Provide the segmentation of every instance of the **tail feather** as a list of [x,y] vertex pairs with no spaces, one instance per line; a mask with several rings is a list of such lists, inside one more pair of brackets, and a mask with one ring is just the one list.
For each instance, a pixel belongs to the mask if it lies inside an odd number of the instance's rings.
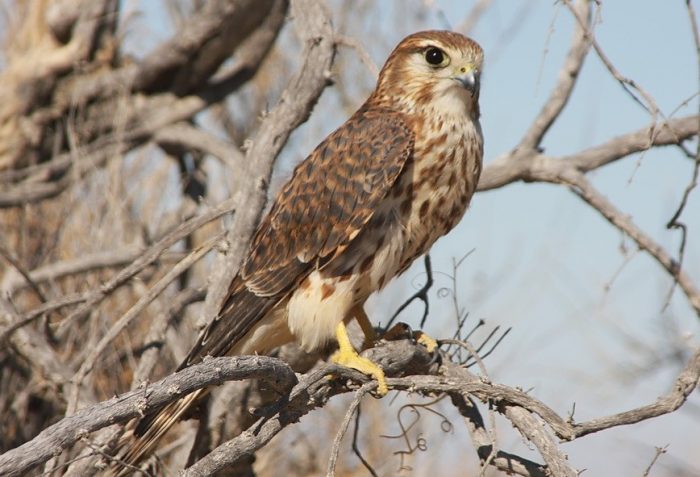
[[[190,408],[196,401],[206,394],[206,390],[202,389],[194,392],[175,402],[169,404],[157,413],[150,416],[149,424],[138,432],[139,422],[133,434],[125,435],[126,440],[121,443],[123,447],[121,452],[117,455],[117,462],[122,462],[134,466],[153,452],[162,438],[179,420]],[[133,469],[125,466],[114,475],[121,477],[132,473]]]
[[[231,286],[229,294],[220,314],[203,330],[194,346],[177,370],[202,361],[205,356],[226,356],[244,337],[284,296],[260,297],[249,290],[240,278],[236,278]],[[133,433],[126,434],[117,454],[117,461],[135,466],[142,460],[150,455],[157,446],[160,440],[196,402],[208,392],[205,388],[190,394],[179,400],[169,404],[144,416],[135,426]],[[127,475],[134,471],[126,466],[113,475]]]

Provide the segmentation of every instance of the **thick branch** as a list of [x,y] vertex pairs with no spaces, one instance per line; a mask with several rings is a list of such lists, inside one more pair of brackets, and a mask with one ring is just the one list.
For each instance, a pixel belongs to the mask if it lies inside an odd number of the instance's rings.
[[571,45],[565,63],[560,71],[558,81],[545,104],[525,134],[517,148],[523,150],[536,150],[546,133],[563,110],[571,96],[572,92],[590,45],[586,34],[586,30],[590,23],[592,17],[591,12],[591,7],[588,0],[579,0],[576,7],[579,13],[586,18],[586,27],[576,24]]
[[527,477],[547,477],[547,470],[545,466],[504,451],[498,449],[493,456],[493,444],[480,413],[476,405],[467,394],[451,393],[451,401],[465,419],[472,441],[482,465],[489,464],[504,472],[513,473]]
[[[695,354],[679,377],[673,390],[653,404],[629,411],[579,424],[568,422],[542,403],[522,391],[502,385],[486,382],[455,363],[443,363],[440,376],[433,375],[436,367],[431,367],[431,356],[422,346],[406,341],[386,343],[366,351],[364,355],[381,364],[389,376],[408,373],[420,374],[387,379],[391,388],[423,393],[447,392],[454,396],[475,396],[484,402],[493,403],[499,409],[522,408],[524,412],[537,414],[561,439],[567,440],[612,427],[634,423],[676,410],[697,385],[700,374],[700,351]],[[282,389],[294,382],[294,373],[278,359],[264,357],[214,358],[170,376],[152,385],[82,410],[47,429],[34,439],[20,447],[0,456],[0,474],[17,475],[43,462],[89,433],[106,426],[138,416],[199,388],[231,379],[244,379],[250,377],[273,378],[274,389]],[[354,389],[354,381],[367,382],[367,377],[355,371],[333,365],[324,366],[303,376],[287,397],[276,404],[258,411],[264,418],[245,432],[220,446],[185,472],[189,476],[207,475],[225,468],[262,447],[285,427],[296,422],[309,411],[325,404],[330,396]],[[499,452],[493,461],[496,466],[508,465],[521,470],[522,475],[537,475],[539,465]],[[551,444],[543,441],[536,444],[547,452]],[[331,381],[324,377],[332,373],[338,378]],[[353,379],[346,383],[345,378]]]
[[580,151],[574,154],[561,157],[560,160],[571,161],[577,169],[583,172],[591,171],[632,154],[643,152],[655,146],[680,145],[684,141],[688,140],[698,135],[698,123],[700,116],[696,115],[670,120],[651,127],[640,129],[634,132],[616,137],[600,145]]
[[133,86],[135,90],[171,90],[178,94],[187,93],[200,86],[216,71],[221,64],[236,48],[263,20],[271,11],[275,4],[282,5],[287,2],[270,0],[220,0],[206,2],[204,6],[183,25],[183,29],[148,55],[138,66],[133,78]]
[[486,168],[479,184],[479,191],[488,190],[519,180],[570,185],[577,194],[615,226],[635,241],[640,248],[650,254],[677,281],[696,313],[700,316],[700,291],[687,274],[682,271],[677,261],[661,246],[634,224],[630,217],[623,214],[588,182],[584,173],[619,159],[625,155],[645,150],[652,146],[679,144],[683,141],[698,135],[698,121],[700,116],[692,116],[684,118],[672,120],[653,130],[646,128],[613,139],[603,144],[563,158],[556,158],[536,152],[515,151],[498,159]]
[[[655,404],[586,423],[574,424],[565,420],[543,403],[521,391],[507,386],[485,382],[455,363],[445,363],[441,376],[421,374],[387,380],[390,388],[428,394],[439,392],[475,396],[484,402],[492,403],[504,410],[509,407],[522,408],[524,412],[537,414],[561,439],[572,440],[588,433],[635,422],[671,412],[678,408],[697,385],[700,369],[700,351],[698,351],[678,379],[676,387],[669,395],[658,400]],[[339,377],[350,376],[355,380],[366,382],[368,377],[352,370],[330,366],[305,375],[291,393],[288,404],[272,416],[263,419],[242,434],[223,444],[184,472],[187,477],[210,475],[233,464],[264,446],[285,427],[296,422],[309,411],[323,405],[331,395],[348,391],[348,387],[334,388],[323,377],[330,372]],[[559,475],[574,475],[560,451],[552,448],[551,438],[539,434],[531,436],[549,464],[554,464]],[[374,360],[393,360],[395,367],[384,368],[388,376],[406,367],[407,344],[397,355],[390,350],[396,343],[389,344],[368,350]],[[520,458],[516,459],[507,454],[496,454],[503,465],[516,465],[525,475],[537,475],[538,465]],[[525,421],[520,414],[511,414],[522,425]]]
[[[169,92],[147,96],[124,96],[124,86],[135,82],[143,66],[151,64],[147,60],[143,65],[133,64],[105,73],[75,78],[59,86],[52,106],[35,112],[25,120],[26,128],[33,127],[35,136],[42,137],[41,129],[64,119],[66,110],[78,104],[91,104],[85,113],[86,124],[90,124],[90,131],[101,133],[93,139],[82,145],[78,162],[74,152],[69,151],[58,154],[53,159],[19,169],[0,172],[0,181],[14,184],[0,188],[0,207],[14,207],[55,197],[88,172],[103,165],[108,158],[121,155],[147,142],[163,127],[193,118],[198,113],[225,98],[252,77],[257,71],[283,23],[287,3],[283,0],[277,0],[260,23],[259,28],[242,41],[236,53],[237,61],[210,84],[189,96],[181,97]],[[123,122],[127,128],[114,135],[114,108],[124,111],[128,116]],[[207,2],[215,6],[206,11],[210,17],[221,2]],[[238,25],[230,15],[227,20],[234,22],[225,28],[236,30]],[[81,165],[75,174],[66,174],[77,164]],[[105,103],[95,102],[93,98],[111,98]],[[220,8],[227,9],[236,2],[230,0]],[[190,74],[190,65],[185,61],[182,67]],[[246,11],[237,9],[235,15],[246,15]],[[183,32],[178,32],[177,38],[184,38]],[[0,164],[2,161],[2,150],[0,146]],[[160,65],[169,68],[173,63]],[[161,77],[159,72],[153,81]]]
[[[339,385],[344,379],[329,380],[325,377],[331,373],[339,377],[368,382],[367,377],[356,371],[334,365],[325,365],[304,375],[293,389],[283,407],[278,410],[273,407],[272,412],[238,436],[224,443],[182,473],[183,477],[202,477],[212,475],[234,464],[244,457],[249,456],[264,446],[285,427],[296,422],[303,416],[315,408],[323,406],[332,395],[349,391],[350,387]],[[419,372],[426,372],[432,358],[423,347],[414,345],[408,341],[386,342],[381,346],[367,350],[363,355],[380,364],[387,375],[394,375],[398,373]],[[372,383],[372,388],[376,387],[376,383]]]
[[647,127],[619,136],[599,145],[581,151],[574,154],[557,157],[547,156],[536,151],[526,151],[514,150],[507,154],[500,156],[486,166],[479,181],[478,190],[485,191],[499,188],[514,182],[525,180],[529,181],[536,180],[530,172],[537,167],[539,170],[550,169],[553,173],[565,167],[571,167],[583,172],[588,172],[635,153],[642,152],[656,146],[677,145],[698,135],[698,123],[700,116],[695,115],[668,121],[652,129]]
[[505,409],[505,414],[508,418],[527,440],[531,442],[535,445],[547,464],[549,474],[556,477],[577,477],[578,473],[567,462],[567,458],[559,448],[557,444],[542,422],[537,419],[526,410],[521,407],[513,406],[507,406]]
[[677,378],[671,391],[667,394],[658,398],[654,403],[631,410],[573,425],[575,438],[617,426],[634,424],[644,420],[670,413],[680,408],[697,386],[700,379],[700,351],[696,351]]
[[41,464],[95,430],[140,416],[206,386],[220,384],[225,381],[255,378],[263,380],[275,389],[283,392],[296,382],[296,376],[287,364],[275,358],[258,356],[231,357],[213,358],[169,376],[155,383],[100,403],[87,407],[49,427],[29,442],[0,456],[0,475],[8,477],[16,477]]

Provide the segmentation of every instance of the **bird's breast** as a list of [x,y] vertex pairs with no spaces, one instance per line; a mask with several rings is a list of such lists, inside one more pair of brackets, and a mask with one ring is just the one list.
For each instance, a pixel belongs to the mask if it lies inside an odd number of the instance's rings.
[[410,181],[411,196],[410,209],[405,206],[403,212],[406,231],[406,246],[402,256],[401,268],[407,267],[413,259],[427,251],[437,239],[451,230],[462,217],[476,188],[481,169],[483,149],[483,142],[478,124],[466,119],[461,121],[447,121],[438,119],[425,128],[428,132],[423,136],[417,136],[413,170],[405,180]]
[[368,272],[365,282],[368,290],[375,290],[383,287],[390,279],[404,271],[418,257],[427,252],[436,240],[450,231],[462,217],[476,188],[481,169],[483,149],[483,142],[479,125],[467,119],[452,122],[437,119],[424,127],[426,134],[417,136],[413,156],[392,189],[390,195],[372,219],[375,238],[367,242],[379,245],[372,251],[374,255],[373,266]]

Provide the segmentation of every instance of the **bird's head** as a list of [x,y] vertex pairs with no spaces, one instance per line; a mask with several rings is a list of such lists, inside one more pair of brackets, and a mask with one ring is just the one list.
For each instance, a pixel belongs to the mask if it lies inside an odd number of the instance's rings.
[[402,40],[389,57],[380,73],[374,99],[390,107],[399,109],[409,113],[418,112],[424,108],[435,109],[449,113],[468,114],[476,118],[479,116],[478,103],[483,57],[483,51],[476,42],[460,34],[447,31],[425,31],[413,34]]

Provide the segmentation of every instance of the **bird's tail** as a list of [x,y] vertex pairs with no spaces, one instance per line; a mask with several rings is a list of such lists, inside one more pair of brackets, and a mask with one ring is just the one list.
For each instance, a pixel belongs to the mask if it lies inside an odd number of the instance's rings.
[[[236,349],[236,345],[241,343],[244,337],[265,314],[279,301],[279,297],[261,297],[248,290],[240,278],[236,278],[232,284],[226,301],[220,314],[201,333],[197,342],[178,369],[179,370],[201,361],[205,356],[225,356]],[[126,432],[120,441],[115,460],[120,465],[111,475],[123,476],[134,472],[139,462],[150,455],[156,448],[159,441],[197,401],[208,393],[208,389],[201,389],[144,416],[131,431]]]
[[160,410],[141,419],[132,431],[125,433],[119,444],[120,450],[114,458],[118,466],[111,475],[121,477],[132,474],[139,462],[153,452],[162,438],[192,406],[196,402],[207,393],[207,389],[200,389],[175,402],[170,403]]

